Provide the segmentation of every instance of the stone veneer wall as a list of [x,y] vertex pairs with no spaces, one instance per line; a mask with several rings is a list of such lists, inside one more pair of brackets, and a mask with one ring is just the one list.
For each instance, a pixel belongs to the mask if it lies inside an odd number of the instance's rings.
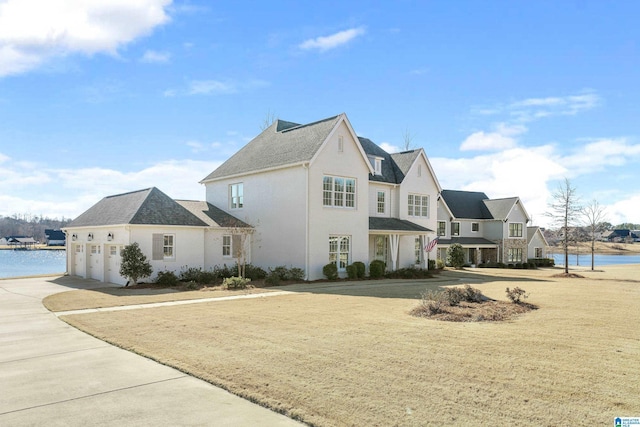
[[[527,241],[526,239],[517,239],[510,238],[506,239],[497,241],[500,246],[502,253],[502,263],[508,263],[508,252],[510,248],[522,248],[522,262],[526,262],[528,258]],[[502,245],[504,241],[504,246]]]

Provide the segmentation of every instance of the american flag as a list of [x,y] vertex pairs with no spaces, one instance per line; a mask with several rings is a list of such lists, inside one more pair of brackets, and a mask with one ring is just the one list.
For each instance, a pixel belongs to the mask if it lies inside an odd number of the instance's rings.
[[425,251],[427,252],[431,252],[435,246],[436,246],[438,241],[438,237],[437,237],[433,239],[425,246]]

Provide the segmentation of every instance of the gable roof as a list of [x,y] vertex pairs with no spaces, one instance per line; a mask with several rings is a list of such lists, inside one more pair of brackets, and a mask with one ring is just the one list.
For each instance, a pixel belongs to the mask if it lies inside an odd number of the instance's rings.
[[540,227],[536,226],[529,226],[531,227],[527,227],[527,245],[531,244],[531,242],[536,233],[539,233],[542,238],[543,241],[545,246],[549,246],[549,245]]
[[229,214],[209,203],[204,201],[180,200],[176,200],[176,202],[188,210],[209,226],[250,228],[251,226],[243,221]]
[[506,220],[509,216],[516,204],[520,205],[527,219],[530,219],[518,197],[513,197],[497,199],[489,199],[484,192],[476,192],[453,190],[442,190],[441,195],[446,205],[455,218],[466,219]]
[[201,183],[219,178],[243,174],[310,161],[338,123],[345,116],[342,114],[308,124],[300,125],[296,123],[280,120],[276,121],[201,181]]
[[66,228],[75,227],[130,224],[165,225],[198,226],[206,226],[207,224],[192,213],[155,187],[141,190],[105,197],[71,222]]
[[485,204],[484,201],[489,199],[484,192],[476,192],[452,190],[442,190],[441,193],[442,198],[455,218],[468,219],[494,219],[491,213]]
[[45,237],[49,240],[66,240],[66,237],[63,231],[58,229],[59,230],[49,229],[45,229]]
[[369,178],[370,181],[384,182],[396,184],[401,183],[405,176],[400,168],[390,154],[374,143],[369,138],[357,137],[365,153],[368,155],[383,158],[382,165],[381,175],[377,175],[371,174]]
[[493,199],[485,200],[484,202],[491,214],[494,219],[499,219],[503,220],[507,219],[514,206],[519,200],[517,197],[511,197],[509,198],[497,199]]

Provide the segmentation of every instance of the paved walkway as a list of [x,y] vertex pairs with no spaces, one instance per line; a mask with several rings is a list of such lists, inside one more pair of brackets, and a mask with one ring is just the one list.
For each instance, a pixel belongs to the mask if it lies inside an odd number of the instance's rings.
[[35,278],[0,280],[0,426],[79,426],[94,425],[161,426],[168,425],[259,426],[301,426],[297,422],[242,399],[216,387],[171,368],[100,341],[69,326],[43,307],[41,301],[47,295],[68,290],[103,287],[104,283],[65,277]]

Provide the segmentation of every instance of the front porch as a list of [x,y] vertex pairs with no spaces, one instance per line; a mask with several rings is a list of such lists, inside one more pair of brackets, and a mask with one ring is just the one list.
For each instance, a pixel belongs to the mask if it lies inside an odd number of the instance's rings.
[[434,231],[409,221],[392,218],[369,217],[369,261],[378,260],[385,262],[387,271],[394,271],[400,268],[428,268],[428,255],[425,251],[426,246],[435,236]]
[[465,264],[477,265],[482,263],[497,262],[499,245],[496,243],[484,238],[460,237],[455,237],[450,239],[439,239],[438,244],[437,258],[446,263],[447,251],[450,246],[457,243],[461,245],[465,252]]

